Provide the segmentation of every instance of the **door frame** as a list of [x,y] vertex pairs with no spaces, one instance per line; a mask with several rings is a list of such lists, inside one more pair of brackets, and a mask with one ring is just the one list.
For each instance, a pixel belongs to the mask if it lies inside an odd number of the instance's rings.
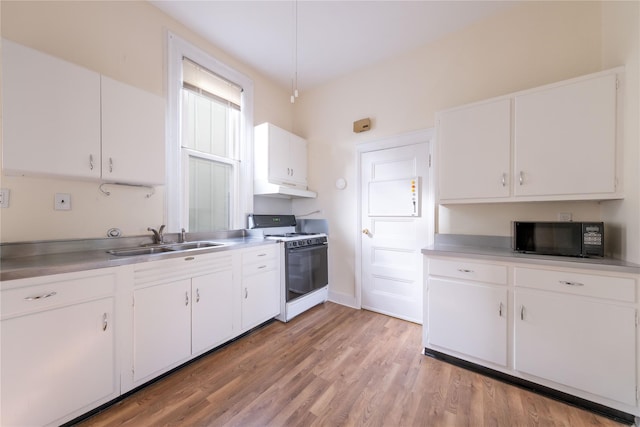
[[356,145],[356,170],[357,212],[355,236],[355,288],[356,308],[362,309],[362,245],[361,241],[362,219],[362,156],[366,153],[387,149],[397,148],[420,143],[427,143],[429,162],[427,166],[428,180],[428,197],[423,202],[422,211],[427,217],[427,245],[432,245],[434,241],[436,212],[435,211],[435,193],[433,159],[435,132],[434,128],[420,130],[404,133],[376,140],[361,143]]

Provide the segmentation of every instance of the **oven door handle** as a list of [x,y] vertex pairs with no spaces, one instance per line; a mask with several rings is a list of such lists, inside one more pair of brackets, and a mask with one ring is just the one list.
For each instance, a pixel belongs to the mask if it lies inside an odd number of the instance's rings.
[[327,243],[322,243],[324,244],[316,245],[299,247],[287,248],[287,252],[291,253],[292,252],[299,253],[303,252],[307,252],[317,250],[327,249]]

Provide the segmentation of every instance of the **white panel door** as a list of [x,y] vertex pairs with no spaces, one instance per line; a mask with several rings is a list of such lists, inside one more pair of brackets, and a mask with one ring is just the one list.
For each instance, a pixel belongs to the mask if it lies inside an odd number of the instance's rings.
[[[420,250],[426,245],[428,223],[427,214],[418,206],[418,216],[404,209],[399,209],[397,213],[386,211],[384,216],[376,214],[377,209],[371,210],[372,206],[379,206],[378,202],[372,204],[370,199],[377,197],[375,193],[370,193],[371,188],[375,192],[377,187],[369,185],[378,182],[396,182],[398,186],[398,193],[402,192],[410,203],[412,195],[411,181],[414,181],[417,203],[427,200],[428,178],[428,143],[417,144],[363,153],[361,165],[361,199],[363,232],[361,236],[362,276],[362,307],[370,310],[422,324],[422,256]],[[395,199],[388,202],[395,203]]]
[[631,405],[636,405],[636,340],[635,309],[629,306],[605,303],[572,295],[565,296],[546,292],[526,291],[518,290],[515,294],[515,355],[514,366],[516,370]]

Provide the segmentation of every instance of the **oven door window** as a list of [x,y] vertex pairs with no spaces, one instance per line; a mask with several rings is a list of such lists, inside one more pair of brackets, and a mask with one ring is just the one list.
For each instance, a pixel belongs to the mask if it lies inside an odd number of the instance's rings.
[[312,291],[322,288],[328,284],[328,272],[327,245],[319,245],[300,248],[293,248],[287,249],[286,256],[286,274],[287,294],[286,301],[291,301]]

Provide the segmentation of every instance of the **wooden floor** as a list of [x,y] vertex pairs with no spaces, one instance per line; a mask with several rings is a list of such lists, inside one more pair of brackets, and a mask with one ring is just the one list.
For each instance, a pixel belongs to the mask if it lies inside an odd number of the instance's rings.
[[352,309],[327,302],[303,314],[286,324],[275,322],[193,363],[136,393],[84,422],[86,426],[313,426],[577,426],[622,426],[616,422],[425,356],[421,355],[421,326],[371,312]]

